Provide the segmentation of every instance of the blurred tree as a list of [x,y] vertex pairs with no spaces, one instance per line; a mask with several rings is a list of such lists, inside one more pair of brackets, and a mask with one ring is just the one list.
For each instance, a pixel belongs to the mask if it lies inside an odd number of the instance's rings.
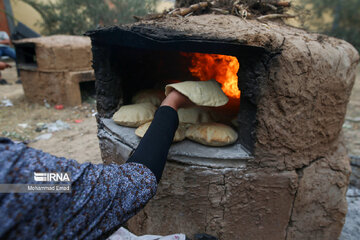
[[56,34],[63,34],[80,35],[87,31],[87,30],[94,29],[99,26],[109,25],[132,22],[134,15],[141,16],[153,11],[154,11],[158,0],[62,0],[52,1],[30,0],[21,0],[34,8],[41,16],[44,22],[39,22],[39,24],[43,29],[42,33],[45,35]]
[[300,8],[300,19],[303,25],[307,29],[314,30],[314,26],[317,31],[333,36],[343,39],[351,43],[360,51],[360,0],[299,0]]

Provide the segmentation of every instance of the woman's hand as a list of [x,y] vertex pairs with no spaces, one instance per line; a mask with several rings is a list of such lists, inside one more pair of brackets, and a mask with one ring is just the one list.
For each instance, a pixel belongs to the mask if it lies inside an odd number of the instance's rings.
[[174,88],[163,101],[161,105],[162,106],[169,106],[176,110],[176,111],[180,108],[184,108],[193,106],[195,104],[189,100],[190,99],[176,90]]

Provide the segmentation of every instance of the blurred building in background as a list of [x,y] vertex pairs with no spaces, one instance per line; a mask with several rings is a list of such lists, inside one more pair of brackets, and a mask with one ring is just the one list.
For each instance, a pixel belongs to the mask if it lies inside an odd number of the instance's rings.
[[[10,0],[11,5],[15,21],[19,21],[24,23],[30,28],[39,33],[41,32],[41,29],[37,23],[36,25],[37,22],[42,20],[41,16],[40,15],[37,11],[27,4],[23,2],[20,0]],[[45,1],[50,1],[48,0],[42,0]]]
[[36,27],[35,21],[36,22],[41,19],[40,15],[36,11],[20,1],[10,0],[0,0],[0,31],[4,31],[8,33],[12,40],[20,39],[32,37],[37,37],[41,36],[38,33],[40,29]]

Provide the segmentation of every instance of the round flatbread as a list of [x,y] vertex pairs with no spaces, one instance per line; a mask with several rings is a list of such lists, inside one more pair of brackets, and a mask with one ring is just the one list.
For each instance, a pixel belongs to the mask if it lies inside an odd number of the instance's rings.
[[[176,130],[175,135],[173,141],[174,142],[179,142],[185,139],[185,133],[186,129],[184,125],[180,124],[179,125],[177,131]],[[135,133],[137,136],[142,138],[145,134],[149,127],[151,123],[152,122],[148,122],[138,127],[135,131]]]
[[132,103],[136,104],[139,103],[145,103],[147,102],[152,104],[155,106],[160,106],[161,102],[164,100],[165,96],[163,91],[154,89],[146,89],[148,90],[143,90],[137,93],[132,99]]
[[219,123],[203,123],[199,124],[196,124],[189,127],[186,132],[186,137],[196,142],[209,146],[224,146],[229,145],[233,143],[237,140],[238,136],[237,132],[232,128],[226,125]]
[[220,84],[214,80],[207,81],[188,81],[172,84],[166,85],[165,90],[165,94],[166,96],[174,89],[178,91],[189,98],[192,102],[200,106],[209,106],[216,107],[225,105],[229,100],[228,98],[221,89]]
[[194,107],[192,108],[180,108],[178,111],[179,122],[181,123],[194,124],[198,123],[211,122],[212,120],[210,113],[198,107]]
[[113,118],[114,122],[120,125],[130,127],[137,127],[143,124],[152,120],[154,116],[156,109],[156,107],[150,103],[138,103],[140,104],[123,105],[113,116]]

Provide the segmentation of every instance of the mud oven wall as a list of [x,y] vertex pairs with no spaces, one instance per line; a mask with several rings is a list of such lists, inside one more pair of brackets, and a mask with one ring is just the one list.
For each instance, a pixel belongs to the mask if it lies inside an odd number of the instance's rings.
[[156,195],[142,211],[128,222],[129,229],[138,234],[164,234],[182,232],[190,236],[195,233],[204,232],[225,239],[337,239],[344,224],[347,206],[345,197],[350,171],[346,150],[342,142],[341,131],[347,104],[355,77],[355,69],[359,59],[358,52],[349,44],[340,40],[306,32],[276,23],[265,24],[249,20],[245,21],[233,16],[205,15],[189,17],[185,20],[173,18],[101,29],[88,33],[92,40],[97,93],[99,139],[104,163],[124,162],[135,145],[124,144],[123,139],[114,133],[106,123],[124,100],[120,90],[124,80],[114,69],[121,69],[113,47],[134,47],[148,49],[176,49],[180,51],[195,51],[233,55],[240,54],[239,88],[242,92],[239,116],[239,129],[240,143],[250,151],[250,155],[230,160],[212,159],[197,161],[181,160],[170,156]]

